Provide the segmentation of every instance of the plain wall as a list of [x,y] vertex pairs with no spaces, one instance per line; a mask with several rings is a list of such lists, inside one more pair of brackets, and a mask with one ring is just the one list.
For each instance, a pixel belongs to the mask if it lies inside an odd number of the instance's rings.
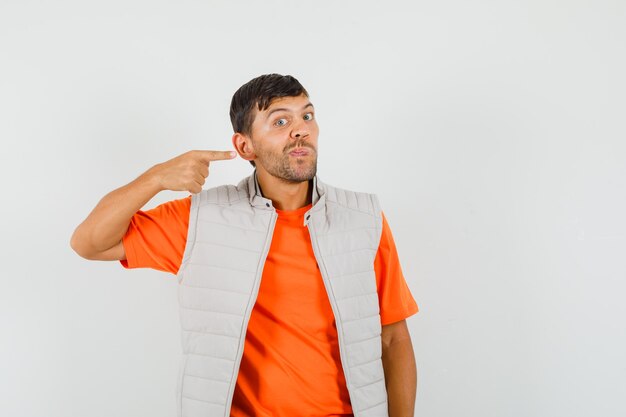
[[[421,311],[408,319],[418,366],[417,417],[626,416],[625,304],[626,192],[625,64],[626,8],[624,1],[490,1],[386,2],[69,1],[41,2],[3,0],[0,4],[0,175],[2,182],[0,314],[0,415],[16,417],[140,416],[167,417],[175,415],[174,392],[181,345],[175,276],[148,269],[124,270],[118,262],[86,261],[68,246],[71,234],[105,194],[130,182],[153,165],[192,149],[232,149],[228,110],[233,91],[253,77],[270,72],[295,75],[310,92],[320,126],[318,176],[334,186],[377,193],[394,235],[406,279]],[[237,182],[253,168],[241,158],[213,164],[205,187]],[[143,208],[188,195],[182,192],[162,192]]]

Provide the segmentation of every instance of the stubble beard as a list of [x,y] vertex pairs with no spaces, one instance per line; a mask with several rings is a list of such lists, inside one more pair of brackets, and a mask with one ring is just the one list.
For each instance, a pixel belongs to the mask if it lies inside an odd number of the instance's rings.
[[317,151],[311,147],[305,146],[310,154],[303,157],[293,157],[286,153],[278,155],[267,152],[263,150],[257,151],[257,156],[256,163],[260,162],[267,172],[273,176],[279,178],[288,183],[298,183],[310,180],[315,177],[317,169]]

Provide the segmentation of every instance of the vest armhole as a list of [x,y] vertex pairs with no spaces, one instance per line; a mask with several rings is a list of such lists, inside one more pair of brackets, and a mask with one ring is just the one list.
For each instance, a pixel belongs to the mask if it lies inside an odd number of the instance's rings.
[[197,194],[193,194],[191,198],[187,236],[185,247],[180,267],[177,273],[178,282],[181,283],[185,267],[190,258],[195,242],[199,207],[202,192]]
[[382,221],[382,211],[378,197],[376,194],[370,194],[372,204],[373,214],[374,219],[376,228],[377,238],[376,240],[377,244],[375,249],[377,254],[378,247],[380,246],[380,241],[382,237],[383,222]]

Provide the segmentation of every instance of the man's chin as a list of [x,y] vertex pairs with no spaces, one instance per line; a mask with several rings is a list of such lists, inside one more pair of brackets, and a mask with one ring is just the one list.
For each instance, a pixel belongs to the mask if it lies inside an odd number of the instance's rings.
[[308,181],[314,178],[316,174],[316,168],[315,168],[304,171],[300,170],[294,170],[283,178],[288,181],[295,183],[299,183],[303,182]]
[[309,181],[314,178],[315,174],[312,175],[296,176],[287,177],[282,179],[294,183],[300,183],[304,182]]
[[278,165],[268,167],[263,169],[272,176],[283,181],[291,183],[299,183],[308,181],[315,177],[317,169],[317,165],[316,161],[307,161],[308,163],[297,162],[293,161],[283,161],[282,166]]

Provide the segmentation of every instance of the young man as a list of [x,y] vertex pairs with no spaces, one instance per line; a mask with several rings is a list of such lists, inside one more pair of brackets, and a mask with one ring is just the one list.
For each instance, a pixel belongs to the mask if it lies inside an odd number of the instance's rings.
[[[178,278],[183,351],[177,390],[177,413],[185,417],[230,416],[413,416],[417,378],[413,349],[405,319],[419,310],[404,279],[391,232],[375,195],[342,189],[321,182],[317,175],[318,126],[309,94],[294,77],[268,73],[244,84],[233,96],[230,113],[234,131],[232,142],[237,153],[255,167],[254,172],[235,185],[225,185],[202,190],[211,162],[235,158],[235,152],[219,151],[190,151],[153,167],[130,183],[106,195],[73,234],[70,245],[82,257],[94,260],[119,260],[125,268],[151,268],[176,274]],[[142,206],[161,190],[189,191],[193,195],[142,212]]]

